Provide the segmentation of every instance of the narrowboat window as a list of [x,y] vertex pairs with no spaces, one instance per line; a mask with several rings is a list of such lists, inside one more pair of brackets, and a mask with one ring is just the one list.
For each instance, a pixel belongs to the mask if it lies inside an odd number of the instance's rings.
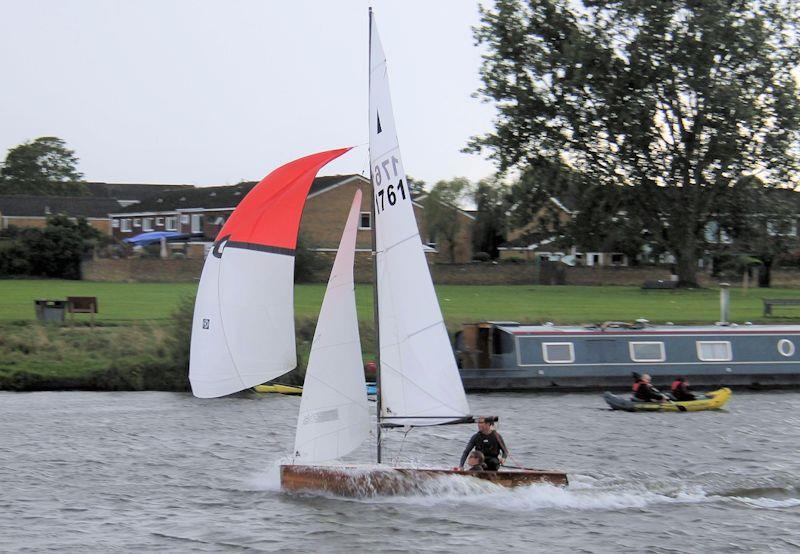
[[564,343],[543,343],[542,345],[544,362],[548,363],[570,363],[574,362],[574,350],[573,343],[569,342]]
[[630,342],[629,345],[630,356],[632,361],[639,362],[660,362],[665,361],[665,357],[664,342]]
[[794,356],[795,350],[795,346],[793,342],[787,339],[780,339],[777,344],[778,350],[780,354],[786,357]]
[[704,361],[728,361],[732,360],[732,356],[731,343],[728,341],[697,341],[697,355],[699,360]]

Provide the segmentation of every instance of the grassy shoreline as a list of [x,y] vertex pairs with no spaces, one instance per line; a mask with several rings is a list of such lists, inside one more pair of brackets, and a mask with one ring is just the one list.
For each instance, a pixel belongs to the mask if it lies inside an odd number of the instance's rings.
[[[196,285],[189,283],[103,283],[49,280],[0,280],[0,390],[185,390],[192,300]],[[565,286],[438,286],[437,293],[449,331],[456,332],[462,323],[486,320],[508,320],[565,324],[596,323],[609,320],[628,321],[643,317],[655,323],[712,323],[719,319],[719,292],[712,289],[645,292],[636,287],[618,286],[593,287]],[[98,296],[100,310],[95,327],[88,327],[88,316],[79,317],[75,324],[43,325],[35,322],[33,304],[34,299],[62,299],[69,295]],[[317,316],[325,290],[323,285],[296,285],[295,302],[299,370],[287,377],[286,381],[301,381]],[[800,311],[788,308],[778,313],[779,317],[763,318],[761,298],[800,298],[799,289],[751,289],[746,293],[740,289],[731,290],[731,320],[739,322],[791,322]],[[368,285],[357,285],[356,293],[365,360],[374,357],[372,290]]]

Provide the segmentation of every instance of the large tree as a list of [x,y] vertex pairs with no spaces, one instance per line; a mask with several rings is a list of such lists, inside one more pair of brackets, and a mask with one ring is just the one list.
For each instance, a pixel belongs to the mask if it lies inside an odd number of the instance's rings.
[[476,217],[473,228],[472,238],[474,251],[478,253],[487,253],[491,259],[497,259],[499,255],[499,247],[506,241],[507,227],[508,197],[508,187],[499,179],[493,177],[479,181],[473,193],[473,199],[476,209]]
[[450,180],[441,180],[434,185],[423,201],[425,224],[430,239],[446,247],[450,262],[455,261],[455,251],[457,234],[461,229],[458,206],[460,202],[470,191],[470,182],[462,177],[457,177]]
[[623,186],[654,239],[675,256],[680,282],[694,285],[705,225],[733,184],[745,174],[760,173],[771,182],[788,182],[788,175],[798,167],[797,141],[800,124],[797,83],[791,72],[800,61],[798,9],[792,0],[497,0],[494,9],[482,9],[482,23],[476,30],[476,39],[487,48],[482,69],[482,95],[496,104],[498,112],[494,133],[472,139],[469,149],[490,152],[502,170],[559,162],[584,175],[586,182],[606,187]]
[[63,140],[56,137],[41,137],[29,142],[24,143],[9,150],[5,161],[0,168],[0,194],[52,195],[75,196],[87,194],[87,189],[81,181],[82,175],[77,169],[78,160],[73,151],[67,148]]

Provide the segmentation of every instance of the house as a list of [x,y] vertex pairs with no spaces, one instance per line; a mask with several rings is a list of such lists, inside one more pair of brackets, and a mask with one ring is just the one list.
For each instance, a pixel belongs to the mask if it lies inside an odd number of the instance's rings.
[[10,226],[42,228],[46,226],[47,218],[54,215],[62,214],[73,218],[84,217],[91,226],[106,234],[111,230],[108,213],[119,209],[119,204],[115,199],[89,196],[73,197],[16,195],[0,196],[0,228],[5,229]]
[[122,208],[140,202],[146,198],[170,190],[184,190],[196,188],[192,185],[178,184],[151,184],[128,183],[84,182],[91,196],[99,198],[114,198]]
[[[237,185],[167,190],[109,214],[112,237],[117,241],[149,231],[172,231],[191,235],[194,245],[202,244],[206,252],[236,206],[257,183],[244,182]],[[317,177],[312,184],[304,210],[300,228],[300,235],[307,248],[321,252],[336,252],[355,191],[360,188],[363,194],[356,249],[368,253],[371,249],[372,216],[371,211],[372,189],[369,179],[357,174]],[[448,251],[431,242],[425,228],[423,205],[415,199],[413,204],[423,242],[428,245],[428,257],[433,261],[448,261]],[[474,218],[461,212],[464,224],[456,245],[457,261],[469,261],[471,257],[471,223]]]
[[547,201],[536,213],[528,224],[523,227],[511,230],[508,235],[508,241],[498,249],[500,260],[519,259],[529,262],[562,261],[569,265],[578,265],[594,267],[623,267],[629,265],[628,255],[618,252],[585,251],[579,245],[567,244],[563,232],[577,214],[577,210],[566,198],[562,199],[549,197]]

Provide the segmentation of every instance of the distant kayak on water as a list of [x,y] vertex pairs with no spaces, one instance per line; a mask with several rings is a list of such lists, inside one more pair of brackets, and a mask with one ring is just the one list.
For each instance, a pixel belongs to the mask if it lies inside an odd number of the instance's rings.
[[695,400],[685,401],[677,401],[669,400],[662,402],[652,402],[636,401],[608,392],[604,392],[604,399],[612,410],[620,410],[632,412],[690,412],[720,409],[726,404],[732,394],[731,388],[722,388],[698,396]]

